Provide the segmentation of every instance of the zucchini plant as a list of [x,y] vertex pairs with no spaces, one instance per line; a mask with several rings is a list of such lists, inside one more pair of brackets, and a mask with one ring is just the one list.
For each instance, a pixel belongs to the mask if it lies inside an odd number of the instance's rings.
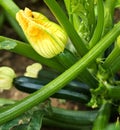
[[[7,99],[0,99],[0,130],[10,129],[15,130],[21,129],[30,130],[41,130],[43,125],[54,127],[58,127],[63,129],[82,130],[119,130],[120,128],[119,122],[120,106],[120,77],[119,73],[120,69],[120,22],[114,22],[114,13],[116,9],[120,7],[120,0],[65,0],[61,1],[51,0],[43,0],[58,21],[58,24],[51,21],[45,16],[39,12],[33,11],[27,7],[22,11],[13,0],[0,0],[1,13],[0,14],[0,29],[4,23],[4,18],[8,21],[22,40],[16,40],[9,37],[0,36],[0,50],[4,50],[24,56],[39,64],[37,67],[33,65],[32,67],[27,68],[25,75],[17,76],[12,70],[12,77],[10,72],[2,68],[0,71],[0,89],[9,89],[12,85],[20,91],[28,93],[28,96],[18,101]],[[59,99],[63,99],[67,101],[71,101],[76,103],[80,103],[88,108],[87,110],[66,110],[61,108],[53,107],[50,102],[51,98],[52,97]]]

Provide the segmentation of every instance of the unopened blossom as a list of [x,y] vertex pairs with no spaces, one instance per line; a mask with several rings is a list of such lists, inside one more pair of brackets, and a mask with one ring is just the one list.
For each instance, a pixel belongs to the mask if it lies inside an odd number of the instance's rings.
[[27,38],[34,50],[42,56],[46,58],[51,58],[57,55],[61,52],[63,52],[67,42],[68,38],[66,33],[62,27],[61,27],[57,24],[51,21],[46,17],[40,13],[36,12],[32,12],[30,9],[26,8],[24,9],[26,10],[21,10],[16,14],[16,18],[19,24],[23,30]]
[[39,72],[42,68],[42,65],[38,63],[34,63],[31,65],[27,66],[26,71],[24,75],[30,77],[36,78]]
[[7,90],[11,88],[12,86],[13,79],[16,77],[14,70],[9,67],[3,66],[4,67],[0,67],[0,91],[5,90]]

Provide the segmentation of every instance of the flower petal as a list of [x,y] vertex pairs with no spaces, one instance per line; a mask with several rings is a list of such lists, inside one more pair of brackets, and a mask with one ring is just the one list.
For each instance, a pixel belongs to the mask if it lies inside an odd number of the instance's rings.
[[43,15],[39,13],[35,12],[33,12],[27,8],[24,9],[26,10],[21,10],[16,14],[16,18],[23,30],[32,47],[42,56],[47,58],[51,58],[63,51],[66,45],[68,38],[66,33],[60,26],[55,23],[50,21]]
[[2,66],[4,67],[0,67],[0,90],[6,90],[11,88],[12,86],[13,79],[16,77],[15,73],[10,67]]

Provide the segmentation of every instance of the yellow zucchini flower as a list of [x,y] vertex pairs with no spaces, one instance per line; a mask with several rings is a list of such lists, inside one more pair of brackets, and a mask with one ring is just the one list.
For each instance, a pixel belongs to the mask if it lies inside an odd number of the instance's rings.
[[28,40],[35,51],[42,56],[46,58],[51,58],[55,56],[61,52],[63,52],[64,49],[66,45],[68,38],[66,32],[60,26],[53,22],[52,22],[49,20],[43,15],[37,12],[32,12],[30,9],[26,8],[24,9],[26,10],[21,10],[17,12],[16,17],[17,20],[19,24],[23,30]]
[[38,63],[34,63],[31,65],[27,66],[26,71],[24,75],[25,76],[30,77],[37,78],[37,76],[40,70],[42,69],[42,65]]
[[13,79],[17,76],[16,75],[13,69],[9,68],[11,67],[2,66],[1,68],[0,66],[0,91],[5,90],[7,90],[11,88],[12,86]]

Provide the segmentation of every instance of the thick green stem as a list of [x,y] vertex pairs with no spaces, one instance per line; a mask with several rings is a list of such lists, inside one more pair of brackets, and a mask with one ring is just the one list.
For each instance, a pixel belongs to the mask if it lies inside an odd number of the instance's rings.
[[19,36],[21,39],[22,40],[26,42],[28,42],[21,28],[16,20],[12,17],[11,16],[8,12],[5,12],[5,17],[6,15],[7,19],[13,28]]
[[105,3],[105,8],[109,10],[109,14],[110,12],[112,19],[114,15],[114,12],[116,0],[106,0]]
[[69,0],[64,0],[64,3],[68,14],[69,20],[73,25],[73,21],[72,12],[71,1]]
[[5,14],[8,20],[14,29],[20,37],[22,40],[27,41],[27,40],[22,30],[16,20],[16,13],[21,9],[11,0],[0,0],[0,4],[3,8],[5,10]]
[[110,54],[106,59],[103,65],[102,65],[104,69],[106,69],[108,74],[113,75],[117,72],[118,72],[119,69],[120,71],[120,47],[117,45],[116,45],[112,52]]
[[52,59],[47,59],[42,57],[34,51],[32,47],[28,44],[23,42],[17,41],[19,40],[14,40],[6,37],[0,36],[0,42],[8,41],[13,42],[17,43],[16,44],[15,48],[14,48],[10,50],[9,51],[22,55],[29,58],[33,60],[35,60],[35,61],[48,66],[57,70],[58,71],[63,72],[64,70],[59,63],[58,64],[54,58]]
[[88,3],[89,1],[89,6],[88,11],[89,9],[88,19],[90,31],[91,32],[90,37],[92,36],[94,31],[96,22],[95,18],[94,5],[94,0],[89,0]]
[[102,0],[98,0],[97,6],[98,14],[97,24],[92,37],[89,43],[90,50],[100,39],[103,31],[104,17],[104,10],[103,1]]
[[106,0],[104,6],[105,4],[105,14],[104,19],[105,17],[104,22],[103,36],[104,35],[113,27],[113,24],[114,20],[113,22],[114,18],[114,12],[116,0]]
[[63,11],[60,7],[55,0],[44,0],[45,2],[53,13],[55,17],[56,17],[59,22],[64,28],[71,40],[76,49],[81,56],[85,55],[88,51],[88,49],[87,49],[85,44],[83,42],[82,38],[80,38],[80,37],[77,33],[72,25],[69,21],[67,17]]
[[97,119],[96,117],[93,127],[93,129],[91,130],[103,130],[107,125],[109,120],[111,108],[111,104],[107,102],[105,102],[101,107],[98,113]]
[[15,19],[16,16],[14,15],[20,10],[19,7],[12,1],[14,0],[0,0],[0,4],[11,16]]
[[0,124],[2,124],[8,121],[13,119],[17,116],[18,116],[34,106],[41,102],[42,102],[48,98],[56,92],[63,87],[72,80],[79,74],[89,65],[102,53],[108,48],[119,34],[120,32],[120,23],[118,23],[104,38],[100,40],[98,44],[91,49],[85,56],[76,63],[63,73],[54,80],[49,83],[39,90],[37,91],[25,98],[20,101],[19,101],[13,105],[8,109],[4,110],[1,110],[0,115]]
[[105,85],[107,89],[107,95],[109,98],[116,99],[120,99],[120,85],[114,86],[115,85],[111,85],[107,83],[105,83]]
[[109,97],[113,99],[120,99],[120,86],[109,86],[108,91],[108,95],[107,93],[108,97]]

